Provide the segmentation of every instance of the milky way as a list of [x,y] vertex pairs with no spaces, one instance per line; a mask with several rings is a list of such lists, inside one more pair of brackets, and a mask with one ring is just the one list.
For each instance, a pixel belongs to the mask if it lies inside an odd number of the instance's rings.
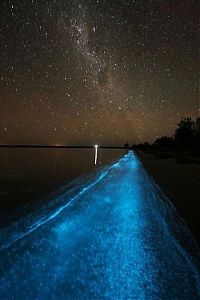
[[92,144],[97,143],[117,145],[153,140],[158,136],[172,134],[180,118],[187,115],[195,117],[199,114],[198,65],[199,58],[198,7],[197,1],[177,1],[173,3],[166,1],[138,1],[68,0],[29,1],[21,0],[2,0],[0,6],[0,46],[1,50],[0,85],[0,143]]

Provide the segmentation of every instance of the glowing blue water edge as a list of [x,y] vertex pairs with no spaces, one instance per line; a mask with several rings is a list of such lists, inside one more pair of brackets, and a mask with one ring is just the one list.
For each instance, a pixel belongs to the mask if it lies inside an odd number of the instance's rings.
[[74,195],[75,187],[71,186],[71,191],[64,191],[58,198],[53,200],[54,205],[48,207],[46,216],[43,210],[39,218],[30,216],[7,228],[1,230],[0,270],[1,277],[0,286],[0,299],[71,299],[122,299],[126,300],[131,299],[200,299],[200,257],[198,247],[193,237],[187,227],[177,213],[174,207],[151,178],[147,174],[136,155],[131,150],[128,154],[112,165],[100,171],[84,185],[84,181],[78,181],[79,191]]

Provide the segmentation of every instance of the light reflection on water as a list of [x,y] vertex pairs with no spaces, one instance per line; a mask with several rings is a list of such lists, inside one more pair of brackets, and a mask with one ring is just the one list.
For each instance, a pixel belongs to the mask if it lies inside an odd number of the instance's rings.
[[85,177],[89,174],[111,163],[119,158],[124,154],[124,150],[100,149],[98,153],[98,161],[97,166],[94,166],[94,149],[0,149],[0,217],[3,223],[18,218],[18,215],[23,213],[22,208],[26,207],[24,213],[28,211],[32,211],[32,207],[44,200],[43,196],[57,190],[75,180],[81,177]]

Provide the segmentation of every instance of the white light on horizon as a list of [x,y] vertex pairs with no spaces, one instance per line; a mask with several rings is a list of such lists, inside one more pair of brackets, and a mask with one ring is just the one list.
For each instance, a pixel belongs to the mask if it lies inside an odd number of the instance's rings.
[[95,145],[95,153],[94,164],[96,165],[97,164],[98,150],[98,145]]

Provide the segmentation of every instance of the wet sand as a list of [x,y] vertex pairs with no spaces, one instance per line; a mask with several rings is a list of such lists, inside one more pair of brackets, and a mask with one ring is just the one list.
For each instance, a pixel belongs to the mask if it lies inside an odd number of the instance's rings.
[[190,164],[176,163],[176,161],[172,159],[162,159],[156,158],[152,155],[146,153],[142,151],[136,151],[141,161],[148,173],[150,175],[154,178],[155,182],[160,185],[165,194],[172,202],[176,208],[179,214],[185,221],[187,225],[195,237],[200,246],[200,165],[196,164]]

